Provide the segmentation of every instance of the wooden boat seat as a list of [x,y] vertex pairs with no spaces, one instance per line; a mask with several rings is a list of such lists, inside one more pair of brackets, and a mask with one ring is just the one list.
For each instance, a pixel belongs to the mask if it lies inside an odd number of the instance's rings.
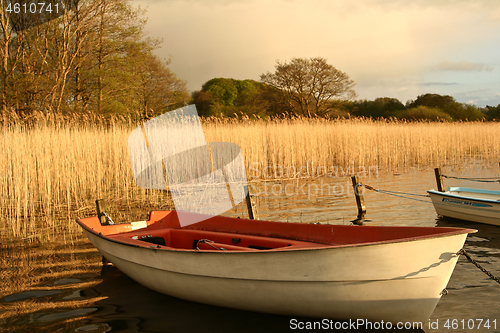
[[149,230],[146,229],[142,230],[137,230],[117,235],[108,236],[117,240],[131,242],[138,245],[147,242],[162,247],[168,247],[176,249],[191,250],[214,251],[226,250],[229,251],[251,251],[274,250],[278,248],[308,248],[323,247],[326,245],[315,243],[295,240],[279,239],[275,238],[232,233],[219,232],[187,229],[165,229]]

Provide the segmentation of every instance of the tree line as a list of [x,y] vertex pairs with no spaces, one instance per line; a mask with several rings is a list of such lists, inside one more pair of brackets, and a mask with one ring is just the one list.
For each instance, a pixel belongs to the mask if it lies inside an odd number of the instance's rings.
[[21,20],[7,6],[10,1],[4,1],[0,13],[0,105],[2,112],[13,110],[18,113],[26,115],[34,111],[49,113],[89,112],[101,114],[123,114],[139,111],[145,118],[186,104],[190,97],[185,83],[168,69],[169,60],[161,59],[152,53],[161,44],[160,40],[147,37],[144,28],[146,22],[143,18],[144,11],[131,5],[128,0],[71,0],[71,6],[59,7],[61,13],[54,18],[39,24],[34,24],[28,20]]
[[397,99],[393,98],[378,98],[372,101],[365,100],[344,103],[344,108],[349,111],[350,115],[374,118],[393,118],[411,120],[452,121],[467,121],[490,120],[496,120],[500,119],[499,108],[489,106],[485,108],[480,108],[476,106],[464,103],[459,103],[451,96],[432,93],[428,93],[418,96],[415,100],[411,100],[404,104]]
[[193,93],[192,103],[196,104],[200,116],[231,117],[246,116],[264,119],[276,116],[303,116],[308,117],[315,116],[335,118],[344,117],[344,118],[357,117],[415,120],[442,121],[466,121],[489,120],[500,120],[500,106],[481,108],[473,105],[457,102],[452,96],[429,93],[418,96],[415,100],[408,101],[404,104],[396,98],[383,97],[372,100],[353,100],[341,99],[328,101],[323,107],[323,113],[300,112],[295,108],[290,108],[284,100],[286,96],[278,89],[262,82],[250,80],[239,80],[227,78],[215,78],[208,81],[203,85],[201,90]]
[[196,104],[200,115],[230,117],[242,115],[264,118],[283,115],[313,117],[354,117],[387,118],[413,120],[450,121],[500,120],[500,106],[481,108],[468,104],[457,102],[452,96],[429,93],[421,95],[405,104],[395,98],[384,97],[373,100],[355,100],[357,95],[353,88],[354,83],[349,76],[330,65],[322,58],[301,59],[295,58],[288,62],[277,61],[274,73],[269,72],[261,75],[261,82],[250,80],[239,80],[228,78],[215,78],[206,82],[200,91],[194,92],[192,102]]

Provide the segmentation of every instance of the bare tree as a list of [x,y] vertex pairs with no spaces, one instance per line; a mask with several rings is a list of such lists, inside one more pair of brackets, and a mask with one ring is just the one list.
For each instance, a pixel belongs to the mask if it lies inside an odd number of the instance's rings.
[[[56,40],[56,46],[54,56],[56,60],[54,69],[55,75],[55,83],[52,90],[53,90],[50,101],[50,110],[57,112],[61,111],[61,105],[65,96],[68,74],[76,68],[82,60],[81,51],[85,44],[85,40],[88,34],[92,31],[91,27],[88,23],[94,19],[95,15],[95,5],[83,10],[77,6],[76,9],[70,7],[65,10],[59,21],[59,36]],[[74,1],[77,3],[80,1]]]
[[19,43],[19,38],[22,34],[16,34],[16,31],[12,27],[10,15],[3,4],[0,9],[0,24],[1,28],[0,33],[0,72],[1,94],[0,98],[3,111],[6,111],[10,105],[10,98],[9,90],[11,82],[14,77],[14,71],[18,62],[20,53],[21,43]]
[[267,72],[260,77],[261,81],[278,89],[283,93],[283,101],[290,112],[297,114],[306,115],[310,117],[316,115],[320,116],[327,114],[330,110],[332,101],[343,97],[347,99],[354,99],[356,94],[353,88],[355,84],[346,73],[340,71],[331,65],[323,58],[318,57],[309,59],[297,58],[293,58],[289,63],[277,61],[274,73]]

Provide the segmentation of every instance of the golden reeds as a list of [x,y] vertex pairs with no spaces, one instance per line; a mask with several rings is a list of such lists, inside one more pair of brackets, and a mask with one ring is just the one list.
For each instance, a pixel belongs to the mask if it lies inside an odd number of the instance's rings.
[[[41,115],[39,120],[21,123],[4,115],[0,131],[0,218],[0,243],[22,238],[49,239],[57,235],[71,239],[77,230],[74,218],[94,214],[94,199],[103,198],[112,203],[113,216],[117,222],[130,221],[129,213],[133,210],[146,214],[149,208],[166,208],[170,203],[165,192],[141,190],[135,185],[130,164],[127,143],[128,134],[138,125],[126,119],[103,122],[67,119],[60,120]],[[330,175],[337,176],[350,175],[363,169],[376,168],[380,171],[401,171],[411,167],[466,166],[475,158],[490,166],[500,159],[499,123],[491,122],[433,123],[422,122],[378,121],[366,119],[335,120],[297,118],[293,119],[276,119],[269,121],[242,119],[230,120],[210,119],[202,122],[207,141],[233,142],[241,147],[246,166],[248,179],[285,178]]]
[[[73,221],[76,217],[89,215],[95,208],[94,199],[104,198],[115,203],[121,208],[129,208],[147,203],[165,207],[164,194],[146,195],[146,191],[135,187],[128,155],[127,140],[128,134],[134,126],[126,122],[100,124],[93,121],[85,124],[79,120],[72,122],[38,122],[34,124],[4,124],[0,129],[0,141],[2,145],[0,171],[0,242],[21,238],[49,239],[57,235],[71,238],[77,227]],[[120,220],[120,215],[113,215]]]
[[272,121],[246,121],[232,122],[214,121],[204,124],[208,141],[230,141],[241,146],[249,178],[266,178],[276,176],[280,179],[282,171],[292,171],[306,176],[311,174],[351,172],[364,168],[377,167],[381,170],[398,171],[411,167],[464,166],[473,158],[481,159],[487,163],[498,162],[500,157],[500,143],[497,139],[500,128],[500,123],[470,122],[451,123],[390,121],[378,121],[366,119],[331,120],[321,119],[298,118],[294,119],[279,119]]

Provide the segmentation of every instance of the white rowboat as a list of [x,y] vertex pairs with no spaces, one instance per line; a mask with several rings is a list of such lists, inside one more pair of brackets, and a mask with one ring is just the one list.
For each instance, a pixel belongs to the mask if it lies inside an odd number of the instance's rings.
[[102,225],[96,216],[77,220],[95,247],[122,272],[146,287],[168,295],[195,302],[245,310],[293,316],[339,319],[364,319],[387,322],[426,321],[431,315],[450,279],[458,258],[457,252],[462,248],[468,234],[477,230],[458,228],[383,226],[353,226],[288,223],[250,220],[216,216],[181,228],[179,219],[201,220],[197,214],[172,211],[152,211],[148,221],[114,225]]
[[437,213],[442,216],[452,218],[488,224],[500,226],[500,191],[467,188],[461,187],[451,187],[445,192],[441,192],[433,190],[428,191]]

